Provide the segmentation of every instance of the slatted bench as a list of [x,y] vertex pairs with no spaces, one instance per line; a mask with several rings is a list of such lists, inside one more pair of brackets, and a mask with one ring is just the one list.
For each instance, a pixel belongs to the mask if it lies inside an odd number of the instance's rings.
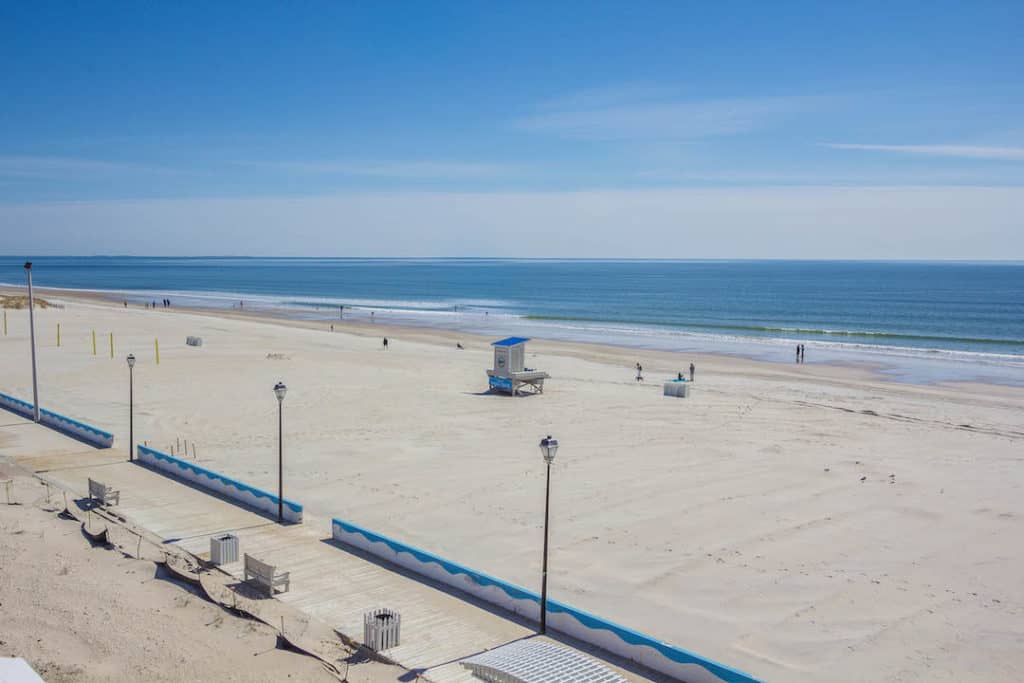
[[276,567],[263,562],[245,553],[244,558],[244,578],[247,583],[252,579],[256,585],[265,590],[269,596],[273,596],[275,587],[283,586],[282,592],[290,591],[290,572],[277,572]]
[[90,500],[98,500],[102,505],[119,504],[119,490],[116,490],[111,487],[89,478],[88,483]]

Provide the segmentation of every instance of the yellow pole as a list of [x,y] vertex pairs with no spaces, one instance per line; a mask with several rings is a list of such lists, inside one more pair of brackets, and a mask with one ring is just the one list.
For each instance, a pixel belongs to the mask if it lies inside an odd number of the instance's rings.
[[155,352],[156,364],[158,365],[160,361],[159,352],[159,344],[158,339],[155,339]]
[[60,323],[57,323],[57,347],[59,348],[61,345]]
[[92,330],[92,355],[96,355],[97,351],[96,344],[96,335],[95,330]]
[[114,357],[114,343],[112,331],[110,334],[109,332],[110,350],[110,358],[113,359]]

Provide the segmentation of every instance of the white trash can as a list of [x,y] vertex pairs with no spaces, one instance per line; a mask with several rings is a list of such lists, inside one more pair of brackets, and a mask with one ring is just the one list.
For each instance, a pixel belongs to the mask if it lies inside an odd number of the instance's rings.
[[211,562],[216,565],[222,565],[237,562],[239,558],[239,541],[238,537],[232,534],[226,534],[218,536],[211,537],[211,545],[210,554]]
[[393,610],[382,608],[364,614],[364,645],[375,652],[380,652],[398,646],[400,642],[400,626],[401,618],[399,613]]

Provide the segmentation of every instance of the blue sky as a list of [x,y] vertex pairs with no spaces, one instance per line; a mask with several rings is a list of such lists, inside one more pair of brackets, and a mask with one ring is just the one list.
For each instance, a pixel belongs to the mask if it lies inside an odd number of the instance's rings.
[[[533,255],[558,243],[561,256],[603,256],[1024,258],[1024,196],[1024,3],[587,3],[324,3],[4,4],[0,9],[0,252],[71,253],[301,253],[303,244],[338,255]],[[536,222],[517,243],[497,234],[522,229],[521,221]],[[293,232],[301,241],[276,247],[270,235]],[[178,235],[166,240],[139,230],[143,224]]]

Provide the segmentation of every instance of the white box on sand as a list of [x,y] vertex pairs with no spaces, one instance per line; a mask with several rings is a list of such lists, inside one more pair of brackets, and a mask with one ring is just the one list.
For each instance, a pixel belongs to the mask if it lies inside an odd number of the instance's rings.
[[663,395],[668,396],[686,398],[689,396],[690,388],[691,383],[684,380],[670,380],[663,383]]

